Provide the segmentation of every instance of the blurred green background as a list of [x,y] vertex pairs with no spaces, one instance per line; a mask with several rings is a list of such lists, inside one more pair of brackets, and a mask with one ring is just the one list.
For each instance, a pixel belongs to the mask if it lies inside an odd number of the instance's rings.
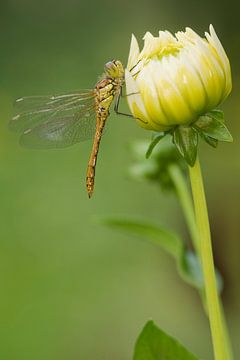
[[240,243],[239,239],[240,223],[239,100],[240,38],[238,1],[180,1],[135,0],[131,1],[89,0],[7,0],[1,1],[0,22],[0,194],[0,287],[0,358],[6,360],[78,360],[131,360],[135,339],[146,321],[151,317],[162,328],[179,339],[194,352],[205,359],[211,359],[211,346],[208,325],[196,292],[179,280],[173,260],[151,245],[100,226],[96,221],[98,215],[129,214],[143,216],[181,232],[188,237],[179,206],[173,196],[165,196],[155,187],[129,180],[125,172],[131,161],[128,144],[135,139],[149,138],[150,134],[139,128],[133,120],[112,114],[101,147],[97,171],[95,194],[89,202],[85,189],[85,172],[92,142],[86,142],[65,150],[31,151],[21,148],[16,135],[8,132],[7,123],[11,116],[13,100],[20,96],[65,92],[69,90],[93,87],[106,62],[114,57],[126,63],[132,31],[140,40],[147,30],[156,34],[160,28],[174,32],[189,26],[201,34],[213,23],[232,63],[234,88],[231,96],[223,107],[228,125],[235,138],[234,144],[221,144],[216,152],[203,144],[201,154],[206,183],[216,262],[225,279],[223,298],[235,353],[240,354],[239,336],[240,332]]

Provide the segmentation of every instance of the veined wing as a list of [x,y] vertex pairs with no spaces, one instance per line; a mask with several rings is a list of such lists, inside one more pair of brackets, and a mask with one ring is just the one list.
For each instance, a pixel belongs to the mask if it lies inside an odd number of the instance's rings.
[[96,119],[94,95],[94,91],[81,92],[51,96],[37,96],[21,98],[16,100],[16,114],[10,122],[10,129],[21,134],[20,143],[26,147],[37,148],[57,148],[70,146],[78,142],[92,138],[95,132],[96,126]]

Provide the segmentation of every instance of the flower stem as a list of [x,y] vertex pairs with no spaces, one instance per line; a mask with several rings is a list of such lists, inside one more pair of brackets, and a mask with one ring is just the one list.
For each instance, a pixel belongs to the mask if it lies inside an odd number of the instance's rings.
[[178,165],[172,164],[168,166],[168,171],[173,182],[183,211],[193,244],[196,252],[199,256],[199,240],[198,229],[197,229],[192,199],[191,195],[188,189],[185,178],[182,171]]
[[228,339],[226,335],[226,330],[222,314],[219,300],[217,290],[215,273],[211,241],[210,229],[204,187],[199,160],[197,159],[195,164],[193,167],[189,167],[190,178],[194,203],[196,220],[199,234],[199,249],[202,266],[205,285],[206,299],[210,324],[215,360],[231,360],[231,352],[229,346]]
[[[185,176],[177,164],[172,164],[168,166],[168,171],[172,181],[173,181],[185,218],[194,247],[197,254],[199,258],[201,258],[200,254],[199,243],[199,236],[198,229],[196,223],[194,209],[192,201],[192,198],[187,185]],[[229,337],[222,304],[221,302],[221,298],[219,298],[221,315],[224,328],[225,337],[227,344],[229,356],[229,359],[234,359],[232,354],[230,338]],[[206,307],[204,301],[204,308],[206,313],[208,317],[208,311]]]

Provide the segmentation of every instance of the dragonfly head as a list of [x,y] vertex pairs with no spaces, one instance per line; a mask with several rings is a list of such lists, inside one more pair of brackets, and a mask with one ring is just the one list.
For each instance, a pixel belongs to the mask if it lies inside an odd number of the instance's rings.
[[105,64],[105,72],[107,75],[108,76],[114,79],[117,78],[123,78],[124,76],[124,68],[122,64],[119,60],[112,60]]

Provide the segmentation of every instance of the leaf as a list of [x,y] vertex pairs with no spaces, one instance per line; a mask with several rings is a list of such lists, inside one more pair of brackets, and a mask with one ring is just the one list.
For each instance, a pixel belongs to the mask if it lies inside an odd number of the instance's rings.
[[[185,246],[181,238],[177,234],[157,225],[145,221],[121,217],[101,217],[100,222],[113,228],[124,231],[132,235],[145,239],[153,244],[158,246],[175,259],[178,272],[180,276],[184,281],[198,290],[204,302],[204,282],[200,263],[198,258],[195,253],[185,248]],[[219,294],[223,287],[223,282],[220,274],[216,269],[216,276]]]
[[219,120],[210,113],[206,114],[208,115],[200,116],[198,119],[194,124],[194,128],[199,132],[210,137],[220,141],[230,142],[234,141],[229,131],[224,123],[220,120]]
[[175,259],[178,271],[180,276],[184,281],[198,289],[202,295],[204,289],[203,278],[199,261],[195,254],[185,248],[183,242],[177,234],[154,224],[142,221],[123,218],[112,218],[102,218],[101,222],[113,228],[119,229],[136,236],[146,239],[150,242],[158,246],[170,255]]
[[196,160],[197,153],[198,137],[197,131],[192,127],[190,126],[179,126],[175,128],[173,135],[173,141],[177,148],[180,153],[186,161],[190,166],[193,166]]
[[198,360],[198,358],[191,353],[182,345],[178,341],[161,330],[155,325],[153,321],[148,321],[144,327],[138,338],[135,346],[133,360]]
[[166,133],[160,133],[160,134],[154,137],[149,146],[146,153],[146,157],[147,159],[151,156],[152,152],[157,144],[158,144],[159,141],[165,137]]

